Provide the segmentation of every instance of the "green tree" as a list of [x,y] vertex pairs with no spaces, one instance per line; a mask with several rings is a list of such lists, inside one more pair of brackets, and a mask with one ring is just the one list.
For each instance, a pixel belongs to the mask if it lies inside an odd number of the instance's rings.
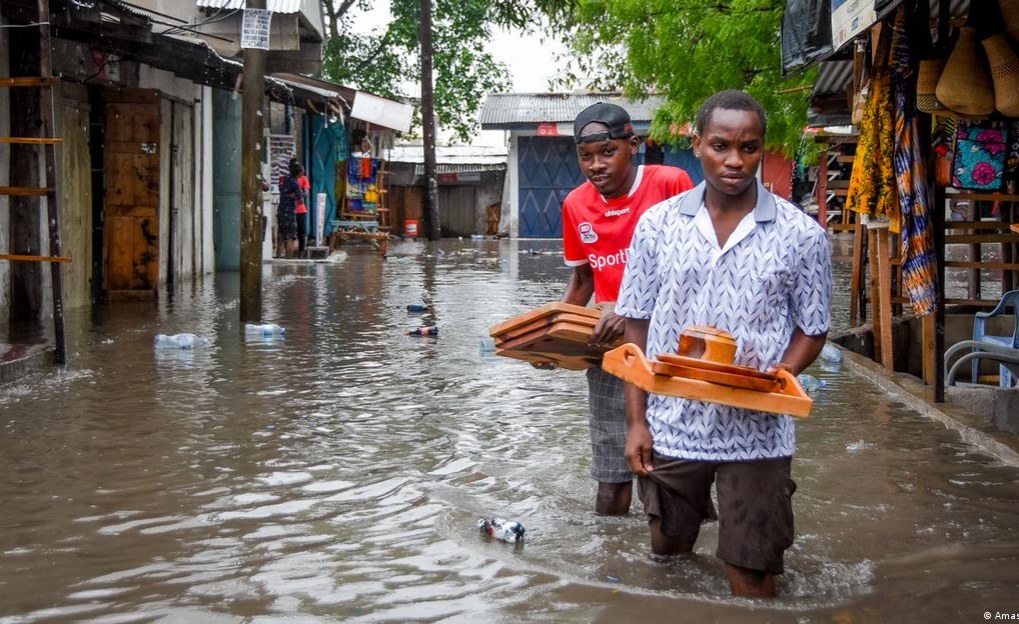
[[594,77],[587,85],[600,90],[622,90],[627,96],[639,99],[651,93],[663,95],[667,103],[655,113],[651,136],[661,140],[673,138],[684,123],[692,123],[703,100],[720,89],[742,89],[754,95],[768,113],[767,146],[791,156],[799,147],[806,118],[810,84],[816,79],[816,70],[786,78],[782,77],[780,35],[783,0],[579,0],[572,11],[555,22],[570,42],[576,65],[564,75],[563,86],[583,80],[584,75]]
[[[433,12],[433,53],[435,109],[440,125],[453,131],[458,139],[467,142],[479,130],[477,117],[485,96],[489,93],[507,90],[510,86],[507,68],[484,49],[495,27],[504,27],[525,30],[541,27],[548,15],[565,24],[569,0],[435,0]],[[407,82],[417,82],[420,76],[419,39],[419,0],[391,0],[392,21],[378,33],[367,32],[353,18],[354,9],[369,10],[372,6],[372,0],[322,0],[328,35],[325,47],[323,74],[327,79],[392,98],[407,98],[401,86]]]

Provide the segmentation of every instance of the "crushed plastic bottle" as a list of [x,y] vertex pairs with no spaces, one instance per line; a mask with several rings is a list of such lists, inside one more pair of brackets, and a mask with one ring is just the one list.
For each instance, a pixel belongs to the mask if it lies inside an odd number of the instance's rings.
[[425,326],[417,328],[408,331],[406,335],[417,336],[436,336],[439,332],[439,328],[436,326]]
[[800,384],[806,391],[811,393],[823,388],[827,385],[826,381],[805,373],[797,374],[797,379]]
[[159,334],[154,337],[154,347],[158,349],[168,348],[189,349],[208,344],[208,340],[191,333],[178,333],[180,334],[169,335]]
[[838,363],[842,361],[842,353],[839,348],[830,343],[825,343],[820,354],[820,359],[825,362],[834,363]]
[[285,333],[286,329],[276,324],[271,323],[259,324],[245,323],[245,334],[250,335],[273,336],[281,335]]
[[501,518],[493,518],[491,519],[482,519],[478,521],[477,526],[482,533],[490,536],[495,539],[509,543],[514,543],[522,541],[526,530],[524,526],[518,522],[505,520]]
[[407,311],[412,313],[423,312],[427,312],[431,310],[430,306],[424,304],[420,304],[416,303],[407,305]]

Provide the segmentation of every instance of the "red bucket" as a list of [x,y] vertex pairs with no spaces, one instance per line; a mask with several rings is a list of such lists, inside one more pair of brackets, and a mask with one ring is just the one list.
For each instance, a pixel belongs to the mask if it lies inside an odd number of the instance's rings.
[[405,220],[404,225],[404,232],[406,236],[416,237],[418,234],[418,220]]

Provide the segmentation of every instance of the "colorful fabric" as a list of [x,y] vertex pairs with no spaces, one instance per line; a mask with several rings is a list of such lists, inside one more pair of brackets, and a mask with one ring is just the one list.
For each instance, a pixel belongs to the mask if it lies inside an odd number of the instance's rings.
[[611,302],[617,299],[626,263],[627,249],[640,216],[650,207],[693,187],[692,181],[686,172],[676,167],[656,165],[639,166],[630,193],[624,196],[605,200],[590,181],[586,181],[567,196],[563,204],[563,225],[564,259],[568,266],[590,265],[594,276],[594,292],[596,303]]
[[[798,207],[776,196],[758,183],[756,205],[721,248],[704,205],[705,183],[649,209],[640,220],[634,234],[616,313],[627,318],[649,320],[646,348],[648,357],[675,352],[681,330],[692,325],[710,325],[730,332],[738,344],[735,363],[765,371],[780,360],[796,327],[811,336],[824,334],[830,327],[831,249],[826,231]],[[667,457],[719,461],[737,461],[792,456],[795,449],[795,431],[792,417],[651,393],[648,397],[646,418],[654,440],[654,451]],[[708,234],[700,224],[707,222]]]
[[903,287],[908,294],[914,314],[923,316],[935,311],[938,298],[937,269],[931,214],[933,199],[927,171],[927,162],[921,146],[915,108],[915,86],[907,30],[906,6],[900,6],[896,13],[892,35],[891,68],[895,107],[894,133],[895,137],[893,166],[901,215],[901,247]]
[[895,195],[897,187],[892,163],[895,131],[891,73],[888,63],[890,36],[884,29],[881,36],[862,120],[846,202],[847,209],[872,217],[887,217],[892,231],[899,231],[899,212]]
[[952,186],[960,189],[997,191],[1002,189],[1002,180],[1005,168],[1008,145],[1005,127],[999,122],[970,122],[960,121],[957,126],[955,155],[953,163]]

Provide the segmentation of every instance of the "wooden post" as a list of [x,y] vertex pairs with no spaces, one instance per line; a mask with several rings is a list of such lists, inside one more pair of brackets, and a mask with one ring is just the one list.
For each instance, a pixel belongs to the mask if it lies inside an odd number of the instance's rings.
[[[262,313],[261,288],[262,273],[261,180],[261,163],[262,159],[264,75],[266,53],[264,49],[247,47],[243,51],[242,147],[241,162],[241,218],[239,275],[240,279],[239,316],[241,322],[260,322]],[[246,9],[266,9],[266,0],[246,0]]]
[[863,254],[866,232],[862,224],[856,223],[853,229],[853,248],[850,302],[850,326],[856,326],[861,319],[865,319],[866,315],[862,294],[862,276],[865,264]]
[[817,192],[818,214],[818,221],[822,228],[827,229],[827,166],[829,155],[830,145],[826,145],[824,151],[821,155],[818,165],[818,179],[816,187]]
[[436,144],[432,65],[432,37],[431,0],[420,0],[421,80],[421,102],[424,146],[424,162],[426,185],[427,236],[432,242],[441,238],[441,223],[439,211],[435,150]]
[[[57,142],[55,120],[56,109],[54,87],[51,83],[41,87],[40,110],[43,126],[44,139],[51,142],[43,146],[47,197],[47,209],[50,257],[57,257],[61,256],[60,215],[57,193],[58,177],[55,152]],[[66,351],[62,287],[62,270],[60,262],[52,262],[50,266],[51,278],[51,289],[54,329],[54,359],[57,364],[66,364]],[[38,7],[40,27],[40,77],[49,78],[53,75],[49,0],[38,0]]]
[[922,340],[922,374],[925,385],[933,385],[935,381],[937,373],[936,332],[936,314],[929,314],[921,318]]
[[[934,246],[936,261],[938,299],[934,316],[934,357],[935,373],[934,378],[935,402],[944,402],[945,398],[944,381],[945,369],[944,364],[945,342],[945,208],[946,193],[943,187],[935,185],[934,190],[934,204],[932,212],[932,225],[934,237]],[[941,10],[947,12],[947,0],[943,0],[941,4]]]
[[868,267],[870,287],[871,319],[875,361],[883,361],[882,357],[883,351],[882,336],[883,338],[881,315],[879,289],[878,263],[877,256],[878,252],[877,237],[877,230],[867,228],[865,231],[868,238],[868,250],[869,258]]
[[886,229],[876,230],[877,248],[878,298],[875,302],[880,309],[881,355],[881,362],[889,372],[894,370],[892,319],[892,300],[889,231]]

